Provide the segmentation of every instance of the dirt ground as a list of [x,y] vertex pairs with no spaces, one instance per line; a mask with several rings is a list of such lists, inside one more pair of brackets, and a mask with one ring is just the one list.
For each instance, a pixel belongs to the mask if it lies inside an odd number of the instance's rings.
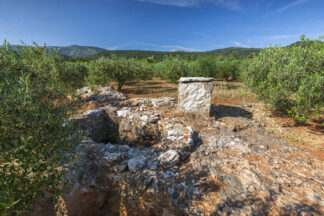
[[[304,124],[298,124],[293,120],[287,116],[277,113],[269,111],[262,103],[255,100],[255,95],[245,88],[241,82],[231,82],[215,81],[214,86],[212,102],[215,105],[224,105],[245,107],[244,108],[252,113],[253,119],[255,119],[262,122],[267,130],[274,133],[278,137],[297,147],[305,150],[321,160],[324,160],[324,118],[320,118],[313,122],[308,122]],[[172,84],[160,79],[154,79],[154,80],[135,82],[123,86],[122,92],[127,94],[128,98],[141,97],[156,97],[167,96],[177,99],[177,84]],[[116,89],[117,89],[116,83],[111,85]]]

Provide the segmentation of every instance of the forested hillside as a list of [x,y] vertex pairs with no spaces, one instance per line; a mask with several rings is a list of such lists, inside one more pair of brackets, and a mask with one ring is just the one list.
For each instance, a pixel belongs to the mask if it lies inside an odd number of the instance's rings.
[[104,51],[105,51],[105,49],[97,47],[87,46],[71,45],[73,46],[66,46],[62,47],[58,46],[49,46],[48,49],[53,50],[58,50],[58,53],[65,57],[72,57],[77,58],[90,56],[101,52]]
[[88,58],[93,59],[95,59],[101,57],[108,57],[112,55],[119,56],[119,57],[136,58],[147,58],[151,56],[153,56],[155,60],[156,59],[160,60],[165,56],[171,55],[172,56],[181,56],[181,57],[186,55],[195,56],[195,57],[201,55],[216,55],[214,56],[222,55],[227,56],[234,52],[239,56],[246,56],[252,53],[257,53],[262,49],[258,48],[246,48],[234,47],[230,47],[228,48],[211,50],[211,51],[194,52],[178,51],[157,51],[135,50],[107,50],[93,55]]

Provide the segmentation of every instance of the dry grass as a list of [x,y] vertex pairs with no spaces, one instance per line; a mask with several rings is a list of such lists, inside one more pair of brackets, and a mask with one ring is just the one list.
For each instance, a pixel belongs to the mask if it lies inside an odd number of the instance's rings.
[[250,104],[255,98],[254,94],[249,91],[243,84],[242,82],[230,82],[218,81],[214,81],[214,88],[212,98],[212,103],[215,104],[224,104],[243,105]]

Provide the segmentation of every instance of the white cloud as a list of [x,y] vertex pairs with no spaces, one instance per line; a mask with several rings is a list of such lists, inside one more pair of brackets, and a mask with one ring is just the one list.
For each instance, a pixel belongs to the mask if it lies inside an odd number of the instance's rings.
[[269,37],[269,40],[273,40],[284,39],[292,38],[299,37],[299,35],[295,34],[291,34],[293,35],[274,35]]
[[160,44],[148,43],[136,41],[133,42],[115,45],[107,48],[109,50],[117,50],[125,48],[130,49],[135,46],[137,47],[140,46],[144,48],[145,46],[147,50],[148,49],[156,48],[170,50],[174,50],[193,51],[201,51],[196,49],[182,46],[178,45],[170,45]]
[[169,45],[159,44],[145,43],[141,42],[137,42],[135,43],[143,46],[154,47],[166,49],[175,50],[192,51],[200,51],[193,48],[185,47],[177,45]]
[[282,12],[295,6],[303,3],[309,0],[297,0],[285,6],[278,9],[277,12]]
[[161,48],[171,49],[176,50],[191,51],[200,51],[192,48],[190,48],[181,46],[173,45],[160,45]]
[[193,7],[198,6],[205,3],[212,3],[218,6],[221,6],[232,10],[241,11],[242,9],[242,7],[239,0],[139,0],[137,1],[144,2],[148,2],[157,4],[174,6],[183,7]]
[[112,46],[107,48],[107,50],[116,50],[127,47],[129,44],[127,43],[123,44],[121,44]]
[[236,41],[229,41],[236,46],[241,47],[246,47],[244,48],[250,47],[246,45]]

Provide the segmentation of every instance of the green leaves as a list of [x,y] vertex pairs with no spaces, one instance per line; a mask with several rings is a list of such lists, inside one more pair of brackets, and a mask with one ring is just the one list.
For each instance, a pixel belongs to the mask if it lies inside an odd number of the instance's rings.
[[140,60],[133,59],[129,59],[122,57],[116,57],[114,56],[109,59],[104,57],[102,57],[89,63],[89,71],[88,82],[93,85],[108,85],[112,81],[117,82],[119,91],[122,87],[126,82],[131,81],[143,80],[148,79],[152,77],[152,71],[147,62]]
[[59,78],[66,86],[72,90],[83,87],[85,85],[85,81],[88,74],[88,68],[84,65],[77,63],[68,62],[64,62],[59,65]]
[[[59,192],[63,186],[60,182],[60,172],[56,169],[64,158],[65,153],[71,151],[78,142],[79,134],[70,134],[70,126],[62,127],[64,120],[68,117],[68,113],[71,109],[69,100],[64,96],[73,89],[67,82],[61,79],[63,74],[60,70],[62,62],[62,59],[54,53],[48,53],[43,47],[22,47],[17,50],[11,50],[6,48],[0,48],[0,204],[0,215],[20,215],[32,207],[34,201],[45,194],[53,196]],[[57,105],[57,101],[63,99],[67,102],[63,105]]]
[[162,59],[164,60],[154,65],[154,73],[155,75],[160,77],[173,83],[176,83],[179,78],[182,77],[188,76],[189,72],[188,62],[187,62],[179,57],[175,57],[169,56]]
[[255,57],[244,63],[243,74],[243,80],[249,87],[257,93],[259,97],[271,106],[275,110],[286,112],[295,119],[299,121],[304,121],[319,114],[324,105],[324,84],[323,82],[324,76],[323,72],[324,68],[324,42],[320,39],[311,41],[302,34],[300,42],[290,46],[282,48],[277,46],[264,49]]
[[158,63],[154,64],[153,68],[155,77],[157,76],[174,83],[181,77],[212,77],[218,79],[223,79],[230,80],[228,79],[236,80],[239,76],[239,69],[241,60],[231,57],[220,57],[209,55],[205,56],[199,56],[196,60],[192,59],[188,60],[187,57],[184,59],[177,57],[168,56],[162,61]]

